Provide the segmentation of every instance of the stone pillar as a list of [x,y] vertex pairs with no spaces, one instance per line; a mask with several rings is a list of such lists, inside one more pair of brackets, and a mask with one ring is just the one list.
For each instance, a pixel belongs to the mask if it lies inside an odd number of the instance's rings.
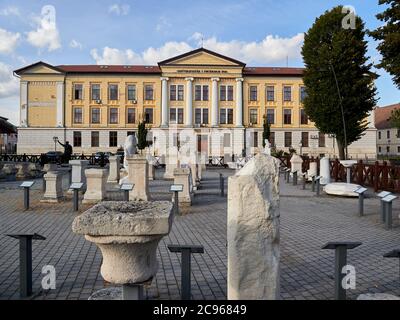
[[109,159],[109,174],[107,182],[110,183],[118,183],[120,179],[120,174],[121,160],[121,156],[117,155],[118,156],[110,156]]
[[168,150],[167,153],[165,163],[166,164],[165,169],[164,179],[173,179],[174,177],[174,168],[175,170],[178,166],[177,161],[178,161],[177,156],[173,156],[169,154],[168,155]]
[[83,183],[82,189],[81,189],[83,192],[86,191],[86,180],[85,171],[88,165],[89,165],[89,161],[87,160],[70,160],[69,163],[72,167],[72,171],[71,180],[72,183]]
[[186,92],[186,123],[185,123],[187,127],[192,127],[193,125],[193,85],[192,85],[194,78],[186,78],[185,80],[187,81]]
[[83,203],[95,203],[104,200],[106,195],[106,186],[107,178],[108,174],[107,169],[85,169],[85,173],[87,184],[87,189],[84,195]]
[[198,183],[197,174],[197,165],[195,164],[189,164],[191,172],[192,186],[193,190],[197,190]]
[[134,184],[134,187],[132,191],[130,191],[130,200],[133,201],[143,200],[144,201],[150,201],[149,184],[148,163],[145,156],[139,155],[134,155],[130,157],[127,157],[128,165],[128,181]]
[[307,172],[307,176],[309,180],[313,180],[312,179],[313,176],[317,176],[318,174],[317,162],[310,162],[310,167],[308,171]]
[[44,198],[40,201],[43,202],[48,202],[53,203],[60,202],[64,197],[63,198],[62,181],[63,174],[62,172],[54,171],[48,171],[44,176],[46,186],[46,190],[44,196]]
[[228,300],[272,300],[279,299],[279,267],[280,263],[279,210],[279,162],[276,158],[262,154],[258,154],[247,163],[235,176],[229,177],[228,182],[228,203],[227,207],[228,215],[227,237],[228,249]]
[[244,79],[242,78],[237,78],[236,81],[236,127],[243,127],[243,83]]
[[163,77],[161,78],[162,84],[161,103],[161,127],[168,127],[168,81],[169,79],[165,77]]
[[325,157],[321,159],[320,160],[320,174],[321,178],[320,183],[324,185],[329,184],[330,182],[330,165],[329,158]]
[[218,88],[218,84],[219,78],[212,78],[212,96],[211,115],[211,126],[214,127],[218,127],[218,103],[219,99]]
[[291,172],[293,172],[298,171],[298,174],[302,173],[302,166],[303,160],[300,155],[294,154],[293,155],[290,161],[291,163]]
[[27,81],[21,81],[20,84],[20,110],[20,126],[23,127],[28,127],[28,86],[29,82]]
[[57,109],[57,113],[56,111],[57,117],[56,115],[57,123],[57,127],[64,127],[64,82],[57,82],[57,104],[56,102]]
[[183,191],[178,193],[178,196],[179,204],[191,205],[192,197],[191,198],[190,187],[190,168],[178,168],[174,169],[174,184],[179,184],[183,185]]

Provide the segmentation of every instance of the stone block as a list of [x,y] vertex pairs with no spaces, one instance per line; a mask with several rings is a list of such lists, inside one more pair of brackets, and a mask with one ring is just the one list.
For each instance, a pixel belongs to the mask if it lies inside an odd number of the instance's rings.
[[130,200],[135,201],[133,200],[138,200],[149,201],[150,199],[149,185],[148,170],[148,163],[145,156],[141,155],[135,155],[127,157],[128,169],[128,174],[127,181],[134,184],[134,187],[132,191],[130,191]]
[[121,159],[122,158],[118,155],[116,156],[110,156],[109,159],[109,174],[107,182],[110,183],[118,183],[120,179]]
[[62,183],[62,179],[63,173],[56,171],[49,171],[44,175],[46,190],[44,194],[44,196],[41,202],[50,202],[50,203],[54,202],[56,203],[62,201],[64,197],[63,194]]
[[83,203],[95,203],[104,200],[106,196],[106,185],[108,174],[108,169],[86,169],[85,172],[87,185],[87,189],[84,195]]
[[191,185],[190,168],[175,168],[174,171],[174,184],[182,184],[183,186],[183,191],[178,193],[178,198],[179,204],[190,205],[191,205],[192,199],[192,195],[190,189],[191,189]]

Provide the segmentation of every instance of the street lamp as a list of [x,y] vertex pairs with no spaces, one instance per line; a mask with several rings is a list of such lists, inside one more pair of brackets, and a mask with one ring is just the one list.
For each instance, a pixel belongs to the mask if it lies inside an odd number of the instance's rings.
[[56,150],[57,143],[58,141],[58,137],[54,136],[53,139],[55,146],[55,152]]
[[155,156],[155,146],[157,138],[158,137],[154,136],[153,141],[154,141],[153,144],[153,156]]

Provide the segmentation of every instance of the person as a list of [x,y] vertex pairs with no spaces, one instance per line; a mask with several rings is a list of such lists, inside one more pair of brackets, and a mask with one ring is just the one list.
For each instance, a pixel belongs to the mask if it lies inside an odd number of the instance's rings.
[[69,141],[66,141],[65,144],[62,144],[59,140],[58,142],[59,144],[64,147],[64,153],[63,157],[64,163],[69,163],[73,151],[72,147],[69,143]]

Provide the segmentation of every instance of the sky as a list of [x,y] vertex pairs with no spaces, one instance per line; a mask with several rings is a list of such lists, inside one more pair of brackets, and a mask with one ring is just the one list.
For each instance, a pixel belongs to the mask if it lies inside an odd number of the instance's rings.
[[[195,0],[145,0],[87,0],[83,1],[69,0],[44,1],[36,0],[0,0],[0,115],[9,118],[12,123],[19,125],[19,83],[12,71],[38,61],[42,61],[55,65],[64,64],[155,64],[160,61],[202,46],[206,48],[245,62],[249,66],[283,66],[298,67],[303,66],[301,55],[304,33],[310,28],[317,17],[337,5],[351,5],[365,22],[368,29],[373,29],[382,24],[375,16],[385,8],[378,5],[378,0],[356,0],[345,2],[330,0],[317,1],[313,0]],[[376,83],[378,89],[379,107],[400,102],[400,91],[394,85],[390,76],[384,70],[375,70],[380,76]],[[380,56],[376,49],[376,42],[368,37],[370,62],[379,63]]]

